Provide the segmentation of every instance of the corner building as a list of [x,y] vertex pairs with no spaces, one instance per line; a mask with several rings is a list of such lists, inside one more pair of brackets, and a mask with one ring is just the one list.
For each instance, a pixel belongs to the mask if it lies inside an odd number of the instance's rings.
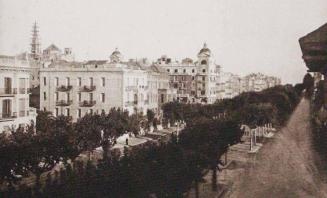
[[210,49],[207,46],[205,42],[203,47],[197,55],[197,60],[194,62],[192,59],[188,58],[183,59],[182,62],[174,61],[167,57],[168,56],[163,56],[157,60],[156,65],[165,69],[169,73],[170,77],[170,85],[176,89],[177,89],[177,99],[180,101],[190,103],[214,103],[217,99],[221,99],[222,96],[219,93],[220,88],[219,85],[220,79],[221,67],[214,62],[213,56]]

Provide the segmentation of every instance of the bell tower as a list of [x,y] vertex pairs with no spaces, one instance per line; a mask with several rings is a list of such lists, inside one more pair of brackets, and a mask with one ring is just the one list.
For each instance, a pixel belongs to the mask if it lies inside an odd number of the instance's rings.
[[31,47],[31,57],[35,60],[40,60],[41,56],[41,45],[39,35],[39,28],[36,22],[35,22],[32,29],[32,33],[31,44],[30,43]]

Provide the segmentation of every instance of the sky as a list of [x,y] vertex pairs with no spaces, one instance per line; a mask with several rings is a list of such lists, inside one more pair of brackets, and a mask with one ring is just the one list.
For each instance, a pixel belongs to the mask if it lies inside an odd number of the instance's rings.
[[164,54],[174,59],[179,60],[188,57],[195,59],[198,52],[206,42],[212,53],[217,64],[221,65],[223,71],[236,73],[242,76],[254,72],[259,72],[280,77],[283,83],[294,83],[301,82],[306,70],[299,44],[298,39],[327,22],[327,0],[321,0],[162,0],[48,0],[0,0],[0,54],[13,55],[29,50],[30,46],[32,25],[36,20],[40,28],[41,45],[43,49],[53,43],[61,48],[68,47],[72,48],[77,60],[100,59],[108,59],[113,50],[117,47],[126,59],[145,57],[152,61]]

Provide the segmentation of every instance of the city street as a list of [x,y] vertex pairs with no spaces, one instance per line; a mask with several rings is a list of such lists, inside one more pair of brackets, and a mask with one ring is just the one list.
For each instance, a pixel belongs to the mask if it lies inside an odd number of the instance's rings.
[[268,142],[257,155],[256,162],[252,167],[246,169],[244,174],[235,181],[229,193],[226,194],[226,197],[234,198],[241,197],[245,198],[280,197],[310,197],[314,198],[321,197],[327,197],[327,184],[323,182],[322,174],[320,174],[315,162],[319,161],[315,152],[312,147],[312,140],[310,126],[309,101],[303,98],[291,117],[288,124],[277,134],[273,141]]

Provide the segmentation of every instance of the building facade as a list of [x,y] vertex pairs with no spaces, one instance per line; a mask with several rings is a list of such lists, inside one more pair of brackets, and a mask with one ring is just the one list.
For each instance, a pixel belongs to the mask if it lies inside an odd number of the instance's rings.
[[11,131],[16,129],[20,126],[22,127],[31,124],[31,122],[36,122],[36,109],[29,107],[29,91],[30,69],[28,59],[21,59],[20,57],[12,56],[0,56],[0,133],[6,131]]
[[239,76],[229,72],[222,72],[221,77],[219,88],[220,88],[219,93],[219,98],[221,99],[228,98],[232,98],[240,94],[241,92],[241,79]]
[[163,68],[169,73],[170,77],[170,85],[176,89],[177,89],[177,100],[188,103],[214,103],[219,97],[219,87],[218,87],[220,80],[220,66],[214,63],[213,57],[209,48],[205,43],[203,47],[197,55],[197,60],[194,62],[192,59],[188,58],[183,59],[181,62],[173,61],[169,58],[167,56],[163,56],[157,60],[156,65]]
[[118,108],[126,110],[130,113],[141,113],[146,114],[147,110],[150,109],[158,113],[160,108],[159,102],[166,103],[169,99],[169,77],[167,73],[158,69],[156,66],[150,65],[145,66],[134,61],[124,62],[122,54],[116,49],[111,55],[109,60],[98,60],[83,62],[70,62],[62,60],[54,62],[40,70],[40,108],[44,110],[51,111],[55,116],[62,115],[71,116],[74,121],[88,113],[100,113],[103,111],[108,113],[111,108]]
[[281,84],[281,80],[279,78],[271,76],[268,76],[261,73],[253,73],[246,76],[241,79],[241,92],[248,92],[253,91],[258,92],[268,88],[270,88]]

